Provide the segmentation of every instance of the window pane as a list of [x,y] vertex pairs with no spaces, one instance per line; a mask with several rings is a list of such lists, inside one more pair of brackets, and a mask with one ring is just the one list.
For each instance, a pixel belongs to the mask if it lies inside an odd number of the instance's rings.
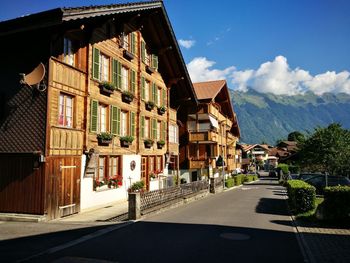
[[99,160],[98,180],[99,182],[104,181],[105,169],[105,157],[100,157]]
[[149,101],[149,95],[150,83],[151,82],[147,81],[145,83],[145,100],[148,101]]
[[144,137],[146,138],[150,138],[149,133],[149,131],[150,119],[146,118],[145,120]]
[[64,125],[64,95],[60,94],[59,101],[59,119],[58,121],[59,125]]
[[123,136],[126,136],[127,134],[127,112],[122,111],[121,114],[121,134],[119,135]]
[[106,126],[107,111],[107,107],[103,105],[99,105],[99,126],[100,130],[98,131],[102,132],[106,132],[107,131]]
[[127,68],[123,66],[121,71],[122,77],[122,90],[128,90],[128,70]]
[[161,122],[157,122],[157,139],[156,137],[157,141],[160,141],[161,127]]

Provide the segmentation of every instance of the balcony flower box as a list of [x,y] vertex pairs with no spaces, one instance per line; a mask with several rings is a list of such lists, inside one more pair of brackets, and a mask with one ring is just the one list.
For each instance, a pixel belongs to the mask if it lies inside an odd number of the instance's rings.
[[134,59],[134,54],[133,54],[127,50],[123,50],[123,57],[130,61],[130,60]]
[[159,140],[161,141],[157,141],[157,147],[158,149],[162,149],[164,147],[165,143],[165,141],[163,140]]
[[153,146],[154,142],[152,139],[146,139],[145,138],[144,143],[145,148],[151,148]]
[[108,95],[113,94],[114,90],[116,89],[115,85],[111,84],[113,83],[107,82],[103,82],[99,84],[100,92],[101,94]]
[[102,146],[107,146],[111,143],[113,138],[113,134],[112,134],[108,132],[102,132],[97,135],[98,144]]
[[161,106],[159,107],[158,108],[158,114],[163,115],[166,111],[166,107],[165,106]]
[[123,91],[122,96],[122,101],[127,103],[131,103],[132,102],[134,98],[134,94],[128,91]]
[[145,106],[146,110],[150,111],[153,110],[154,106],[155,108],[155,103],[152,101],[147,101],[149,102],[145,102]]
[[148,65],[147,64],[145,69],[147,73],[152,74],[155,72],[155,68],[152,67]]
[[123,136],[121,137],[120,138],[120,143],[121,147],[125,147],[128,148],[132,143],[134,139],[133,136]]

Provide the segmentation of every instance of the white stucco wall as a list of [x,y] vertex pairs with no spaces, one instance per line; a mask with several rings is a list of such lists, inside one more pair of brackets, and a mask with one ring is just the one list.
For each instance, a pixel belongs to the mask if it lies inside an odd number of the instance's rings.
[[[114,202],[127,200],[128,195],[127,190],[132,183],[140,180],[141,176],[141,156],[135,155],[123,155],[122,160],[123,168],[122,166],[123,184],[115,189],[110,189],[106,186],[102,189],[98,191],[93,191],[93,178],[89,177],[84,179],[84,172],[86,161],[86,157],[84,154],[82,157],[81,190],[81,210],[89,209],[89,208],[101,206]],[[136,165],[134,170],[131,172],[130,161],[135,161]]]

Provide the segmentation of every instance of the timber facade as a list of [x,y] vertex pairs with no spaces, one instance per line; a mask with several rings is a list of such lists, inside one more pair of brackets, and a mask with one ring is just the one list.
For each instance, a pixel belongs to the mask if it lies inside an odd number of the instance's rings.
[[194,83],[195,92],[199,102],[198,106],[189,108],[188,109],[186,124],[181,127],[180,136],[185,139],[180,146],[180,167],[182,175],[186,181],[195,181],[210,177],[217,177],[223,174],[230,174],[240,168],[239,150],[235,148],[240,136],[240,132],[236,115],[233,110],[227,85],[225,80],[213,81]]
[[[133,182],[143,179],[150,190],[151,176],[166,176],[179,173],[179,123],[186,123],[187,105],[197,105],[197,99],[176,40],[161,0],[142,3],[56,9],[0,23],[0,37],[6,51],[0,75],[4,82],[0,88],[0,166],[2,171],[0,177],[0,212],[39,214],[51,219],[69,215],[94,206],[126,199],[128,189]],[[30,71],[41,62],[47,73],[37,86],[20,84],[18,74]]]

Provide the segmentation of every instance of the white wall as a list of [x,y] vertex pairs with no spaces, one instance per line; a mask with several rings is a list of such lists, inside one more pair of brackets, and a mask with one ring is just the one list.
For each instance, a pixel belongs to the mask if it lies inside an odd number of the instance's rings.
[[[123,184],[115,189],[110,189],[106,187],[105,189],[97,191],[93,191],[93,178],[84,178],[84,172],[86,161],[86,157],[84,154],[82,157],[81,188],[81,210],[104,205],[113,202],[119,201],[123,201],[127,200],[128,195],[127,190],[132,183],[140,180],[141,176],[141,156],[135,155],[123,155],[122,160],[123,168],[122,166]],[[134,170],[131,172],[130,161],[135,161],[136,165]]]

